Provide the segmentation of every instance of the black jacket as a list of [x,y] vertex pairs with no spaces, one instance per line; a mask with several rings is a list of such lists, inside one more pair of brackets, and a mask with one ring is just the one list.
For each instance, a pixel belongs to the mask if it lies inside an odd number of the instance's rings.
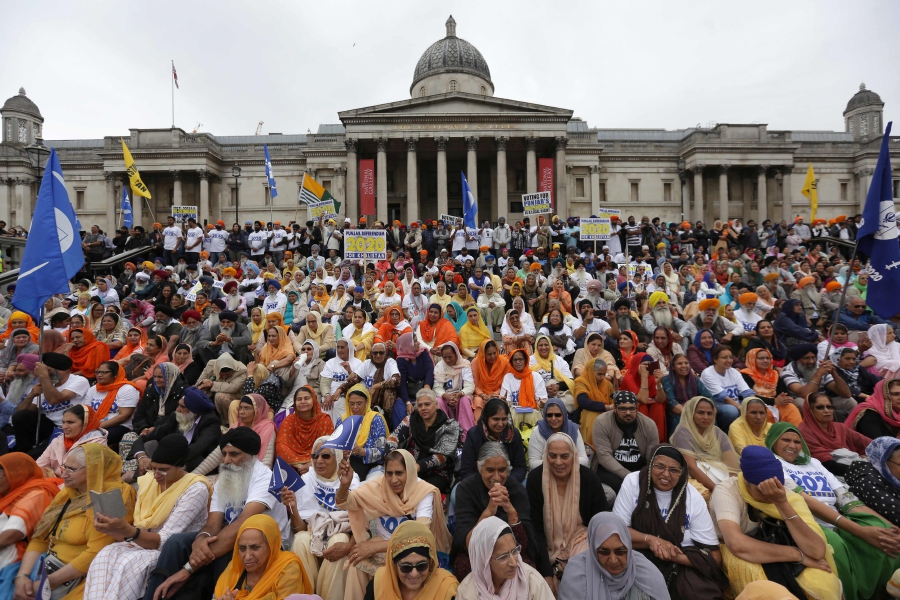
[[177,408],[178,400],[184,396],[184,389],[188,386],[179,372],[168,396],[165,400],[164,417],[159,417],[160,397],[152,381],[148,381],[143,397],[136,408],[133,419],[133,431],[139,434],[143,429],[157,426]]
[[[215,410],[201,415],[189,444],[189,449],[185,466],[187,472],[193,471],[218,445],[221,435],[220,421]],[[148,435],[138,437],[132,447],[130,458],[143,450],[146,441],[158,441],[167,435],[180,432],[175,413],[172,413],[167,417]]]
[[[477,457],[482,446],[488,441],[484,433],[483,425],[479,422],[468,431],[462,451],[459,476],[459,481],[471,475],[477,473]],[[510,477],[520,483],[524,481],[528,471],[524,447],[524,443],[518,430],[513,427],[513,436],[510,443],[503,443],[510,457],[511,469]]]

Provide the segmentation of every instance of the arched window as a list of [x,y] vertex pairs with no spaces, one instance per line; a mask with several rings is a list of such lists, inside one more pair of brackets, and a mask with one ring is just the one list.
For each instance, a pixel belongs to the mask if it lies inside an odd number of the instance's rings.
[[481,86],[480,89],[480,94],[484,96],[486,96],[486,88],[485,86]]
[[449,91],[452,92],[457,92],[458,90],[458,82],[455,80],[450,80],[449,85]]
[[425,97],[426,95],[426,89],[423,85],[421,88],[420,86],[419,95],[421,97]]

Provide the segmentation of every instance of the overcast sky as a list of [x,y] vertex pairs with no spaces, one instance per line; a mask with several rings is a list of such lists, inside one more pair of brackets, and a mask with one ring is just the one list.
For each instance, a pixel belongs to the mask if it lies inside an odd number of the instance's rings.
[[171,1],[133,2],[91,1],[15,2],[5,6],[0,54],[0,100],[15,94],[21,85],[44,114],[46,139],[100,138],[105,135],[127,135],[129,128],[165,128],[171,125],[170,60],[174,59],[181,88],[175,91],[175,124],[189,132],[200,122],[202,130],[218,135],[249,135],[264,120],[263,132],[304,133],[323,123],[338,123],[337,111],[408,99],[415,63],[430,44],[443,37],[449,13],[457,20],[457,35],[479,48],[490,68],[496,96],[571,109],[593,127],[675,129],[710,123],[768,123],[770,129],[843,129],[842,112],[862,81],[885,101],[885,122],[892,119],[899,104],[900,2],[891,0],[714,2],[710,1],[549,2],[545,0],[423,2],[392,0],[377,2]]

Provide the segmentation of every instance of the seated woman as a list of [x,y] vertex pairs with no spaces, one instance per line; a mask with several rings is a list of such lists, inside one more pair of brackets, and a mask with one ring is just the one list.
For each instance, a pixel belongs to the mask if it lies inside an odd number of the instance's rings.
[[[263,364],[252,362],[248,365],[247,375],[240,398],[246,395],[253,394],[261,396],[269,408],[273,417],[281,407],[283,403],[283,380],[275,373],[270,372]],[[237,412],[240,399],[228,401],[227,416],[221,423],[233,425],[237,420]],[[217,404],[217,409],[224,404],[225,399]]]
[[578,426],[569,420],[569,415],[563,402],[557,398],[550,398],[544,408],[542,420],[538,422],[537,428],[532,431],[528,447],[528,458],[529,468],[533,470],[543,464],[545,447],[550,437],[557,433],[568,434],[575,444],[578,462],[585,467],[590,466],[590,460],[587,455],[583,438]]
[[885,324],[878,324],[870,327],[868,331],[868,337],[871,342],[871,346],[865,353],[867,357],[872,357],[876,358],[875,370],[879,376],[888,379],[900,377],[900,343],[897,343],[893,328]]
[[[466,321],[458,331],[458,335],[460,343],[460,350],[463,356],[467,358],[473,358],[483,342],[494,339],[492,335],[485,324],[477,308],[473,306],[469,308],[466,314]],[[460,289],[466,289],[461,286]]]
[[510,420],[510,407],[502,398],[493,398],[488,401],[477,424],[469,430],[463,445],[460,468],[458,477],[460,481],[477,472],[477,462],[480,450],[486,442],[499,442],[504,446],[511,464],[511,478],[520,483],[524,482],[528,469],[523,441],[518,429],[512,426]]
[[671,443],[682,452],[685,457],[691,479],[691,484],[696,487],[707,501],[717,485],[730,479],[730,475],[737,473],[739,468],[739,459],[725,433],[715,425],[716,417],[716,407],[711,399],[703,397],[694,397],[684,407],[681,420],[671,438]]
[[[243,396],[238,403],[237,418],[229,428],[246,427],[253,429],[260,437],[261,445],[257,459],[271,469],[275,459],[276,437],[276,430],[269,407],[263,397],[257,394],[249,394]],[[194,472],[205,474],[218,467],[221,462],[222,454],[221,449],[217,446],[201,464]]]
[[509,353],[516,349],[524,349],[532,347],[536,333],[533,321],[529,314],[528,316],[531,323],[527,324],[523,322],[522,314],[516,308],[512,308],[507,312],[501,329],[501,333],[504,350]]
[[94,527],[102,534],[110,536],[118,542],[104,547],[91,564],[86,580],[84,594],[84,600],[138,600],[143,597],[151,572],[155,569],[161,548],[172,534],[188,531],[197,531],[207,522],[210,487],[205,477],[185,472],[185,459],[189,451],[187,438],[181,433],[173,433],[161,439],[155,451],[149,472],[137,480],[138,490],[133,524],[124,518],[112,518],[99,513],[94,516]]
[[799,411],[795,405],[786,385],[774,366],[772,354],[767,348],[756,348],[747,352],[745,359],[746,368],[739,370],[745,383],[753,392],[755,396],[763,400],[768,408],[767,420],[771,423],[778,421],[784,421],[799,426],[803,420]]
[[[320,390],[322,373],[325,368],[326,361],[321,358],[317,343],[312,340],[306,340],[297,351],[297,360],[291,364],[286,382],[291,386],[289,392],[284,396],[285,400],[292,398],[301,387],[308,385],[315,390]],[[288,408],[289,402],[283,402],[280,409]]]
[[[345,596],[349,600],[359,600],[378,563],[383,561],[375,554],[384,554],[389,547],[388,541],[398,526],[410,519],[430,530],[436,542],[435,552],[445,556],[449,551],[451,539],[446,525],[439,490],[418,477],[415,459],[407,450],[396,450],[389,453],[385,459],[384,476],[366,482],[353,491],[349,489],[354,475],[348,460],[342,460],[339,469],[340,486],[336,495],[336,507],[348,511],[352,532],[356,542],[350,553]],[[372,519],[376,521],[374,536],[369,540],[367,526]]]
[[371,395],[371,405],[379,408],[387,415],[392,414],[393,406],[396,402],[397,392],[401,379],[399,370],[396,360],[390,356],[390,352],[385,343],[375,343],[372,347],[370,358],[363,363],[362,367],[350,374],[345,382],[338,388],[338,392],[342,395],[356,385],[362,383],[367,388]]
[[474,414],[472,407],[472,398],[475,387],[472,370],[469,361],[463,358],[457,346],[452,342],[446,342],[440,349],[441,360],[434,365],[434,392],[441,410],[450,418],[458,422],[462,428],[464,440],[465,433],[475,424]]
[[62,478],[62,465],[72,449],[87,443],[92,443],[107,446],[107,433],[105,429],[100,428],[100,420],[90,405],[75,405],[65,410],[62,419],[62,435],[55,437],[37,460],[38,466],[42,468],[46,477]]
[[563,393],[574,394],[574,383],[572,373],[567,362],[555,354],[549,337],[545,335],[539,335],[534,346],[534,353],[530,358],[529,365],[531,370],[541,375],[546,385],[552,380],[559,382]]
[[711,394],[710,398],[715,402],[717,411],[717,424],[722,430],[727,431],[730,425],[740,414],[740,407],[739,400],[754,395],[753,391],[747,384],[738,370],[732,367],[734,358],[733,352],[730,346],[720,345],[712,350],[713,364],[705,369],[699,377]]
[[294,396],[293,411],[282,422],[276,434],[275,450],[277,455],[285,460],[301,475],[305,474],[310,468],[314,442],[321,437],[329,435],[334,431],[334,424],[329,415],[323,412],[314,389],[310,386],[306,385],[297,390]]
[[787,348],[800,343],[817,343],[825,339],[809,322],[804,312],[803,306],[800,300],[792,298],[784,302],[778,315],[773,322],[774,331],[784,343]]
[[723,568],[730,582],[733,593],[739,594],[750,581],[769,580],[784,585],[794,596],[836,600],[842,597],[836,568],[823,533],[802,497],[785,487],[782,463],[766,448],[750,446],[744,450],[740,460],[741,472],[737,478],[730,478],[715,488],[710,505],[712,515],[721,533]]
[[526,484],[529,504],[529,511],[533,521],[538,544],[541,549],[546,548],[556,581],[550,585],[555,590],[570,558],[587,549],[587,529],[585,524],[595,514],[608,510],[606,496],[601,482],[589,467],[579,464],[576,460],[577,452],[574,440],[567,433],[555,433],[548,438],[544,451],[542,464],[532,470]]
[[782,463],[786,487],[801,495],[824,533],[827,541],[834,549],[834,558],[845,598],[871,598],[881,589],[900,565],[900,558],[890,558],[900,553],[900,530],[893,528],[874,511],[868,508],[848,491],[846,486],[827,470],[819,461],[812,457],[798,429],[793,424],[781,422],[773,425],[766,439],[766,445]]
[[750,338],[749,342],[746,348],[747,352],[756,349],[763,349],[768,350],[772,357],[773,367],[779,369],[784,367],[788,363],[787,348],[781,340],[775,330],[771,321],[764,319],[756,324],[755,328],[756,336]]
[[564,322],[565,316],[559,308],[555,308],[548,312],[546,322],[538,329],[538,335],[544,335],[549,337],[554,348],[555,353],[560,356],[565,357],[574,353],[576,345],[572,329]]
[[592,332],[585,337],[584,347],[576,350],[572,365],[572,371],[573,379],[579,377],[585,369],[591,369],[594,359],[599,358],[603,359],[608,366],[607,378],[611,381],[618,381],[620,373],[614,358],[610,352],[604,349],[604,342],[603,337],[600,333]]
[[545,578],[551,577],[553,573],[547,551],[547,545],[538,542],[538,535],[532,521],[527,491],[523,485],[511,476],[511,467],[505,447],[497,442],[487,442],[479,450],[476,474],[462,480],[455,490],[456,498],[456,526],[450,560],[457,577],[465,578],[474,567],[481,567],[472,564],[469,549],[472,533],[477,524],[491,517],[496,517],[508,524],[518,545],[522,547],[522,557],[525,562],[536,569]]
[[574,381],[575,387],[574,394],[577,408],[575,412],[579,414],[579,430],[586,445],[594,448],[593,433],[593,425],[598,416],[607,411],[613,404],[613,396],[615,388],[608,378],[610,366],[601,358],[595,358]]
[[203,369],[203,364],[199,361],[193,361],[193,349],[189,344],[183,343],[178,343],[175,348],[172,359],[172,363],[176,365],[188,385],[192,385],[196,383]]
[[660,370],[664,376],[669,372],[670,366],[675,357],[684,354],[681,345],[675,342],[674,337],[671,331],[665,327],[657,327],[653,333],[652,342],[647,349],[647,354],[660,363]]
[[[248,371],[252,373],[257,365],[263,365],[269,372],[278,376],[283,382],[288,381],[292,365],[297,358],[293,344],[281,326],[272,326],[266,328],[266,342],[262,349],[254,352],[254,360],[248,364]],[[276,410],[280,407],[280,401],[277,407],[270,407]]]
[[503,379],[500,394],[509,404],[512,410],[514,428],[519,428],[522,423],[534,426],[540,418],[540,412],[547,400],[547,393],[544,381],[540,374],[532,371],[528,366],[529,356],[525,350],[520,349],[514,351],[510,357],[510,367]]
[[688,347],[687,354],[692,370],[697,374],[701,373],[713,363],[712,356],[712,351],[718,345],[711,330],[703,329],[695,334],[692,344]]
[[413,330],[409,322],[404,318],[403,313],[399,305],[386,308],[384,316],[375,324],[377,329],[374,339],[374,343],[384,343],[393,356],[397,338],[404,333],[413,333]]
[[105,446],[86,444],[73,450],[63,463],[63,488],[48,506],[36,527],[20,564],[15,583],[15,598],[35,598],[35,583],[31,577],[38,559],[52,547],[53,551],[51,560],[57,567],[48,579],[51,589],[62,587],[70,599],[81,598],[84,590],[84,579],[94,559],[103,548],[116,540],[96,528],[97,521],[88,491],[104,492],[115,491],[121,493],[126,510],[125,521],[132,521],[135,505],[135,490],[121,481],[121,460],[117,454]]
[[115,357],[117,352],[125,345],[127,332],[121,321],[121,317],[117,314],[113,312],[107,312],[101,319],[99,328],[95,330],[97,341],[106,344],[109,349],[111,357]]
[[399,526],[390,538],[385,553],[385,566],[380,567],[366,589],[365,600],[405,600],[412,597],[418,600],[452,600],[457,597],[458,581],[449,571],[439,567],[439,544],[427,526],[416,521],[408,521]]
[[[845,423],[839,423],[834,421],[834,408],[829,397],[822,393],[812,393],[804,404],[804,418],[798,429],[809,447],[810,455],[822,463],[825,468],[835,475],[844,477],[853,459],[851,453],[855,453],[859,457],[864,457],[866,448],[872,440],[852,429]],[[832,454],[839,450],[837,457]]]
[[459,598],[506,598],[524,600],[554,600],[555,596],[546,582],[536,570],[522,560],[522,547],[518,543],[509,524],[493,515],[479,522],[472,532],[468,546],[468,550],[472,563],[478,566],[463,579],[459,586],[458,593]]
[[294,552],[281,550],[282,541],[278,523],[270,515],[257,514],[247,518],[239,528],[231,561],[216,583],[215,596],[216,600],[233,600],[238,598],[249,600],[281,600],[295,594],[313,594],[313,587],[300,559]]
[[416,395],[415,410],[400,422],[388,438],[385,447],[387,452],[402,448],[411,453],[415,459],[419,477],[435,487],[442,493],[449,493],[462,432],[459,423],[451,418],[440,408],[434,390],[424,389]]
[[490,399],[499,396],[504,376],[507,372],[509,362],[508,357],[501,353],[498,344],[493,340],[484,340],[475,358],[470,363],[475,387],[473,397],[473,417],[476,421],[480,419],[483,408]]
[[95,378],[95,371],[103,363],[110,360],[110,351],[108,346],[96,340],[93,333],[87,328],[70,330],[69,337],[70,343],[62,348],[68,348],[67,355],[73,360],[72,374],[81,375],[93,382]]
[[154,367],[170,360],[166,352],[167,342],[163,337],[155,334],[149,334],[142,353],[133,353],[124,367],[126,372],[126,377],[140,389],[145,390],[148,382],[154,375]]
[[650,364],[655,361],[650,355],[642,352],[636,352],[631,356],[629,367],[619,387],[620,390],[632,392],[637,396],[639,412],[651,418],[657,426],[660,442],[667,440],[666,419],[666,410],[668,402],[662,383],[662,371],[658,369],[650,372]]
[[8,453],[0,457],[0,570],[21,560],[36,525],[47,507],[58,493],[62,481],[55,477],[46,477],[42,470],[31,457],[24,453]]
[[765,446],[765,439],[771,425],[767,420],[768,412],[765,403],[758,397],[748,397],[743,400],[741,406],[741,416],[732,423],[727,435],[735,451],[739,456],[745,447],[750,445]]
[[400,384],[398,388],[398,397],[393,406],[391,418],[392,424],[395,428],[407,415],[412,413],[415,399],[418,392],[423,389],[433,389],[435,381],[435,364],[427,348],[421,345],[411,332],[402,335],[397,339],[396,352],[396,361],[400,376]]
[[667,410],[667,431],[674,432],[680,420],[684,405],[692,398],[698,396],[710,397],[709,391],[700,379],[693,371],[686,355],[678,355],[673,359],[669,373],[662,379],[663,389],[666,395],[668,403]]
[[698,491],[688,483],[689,475],[685,458],[679,450],[668,444],[662,444],[653,449],[646,466],[639,471],[626,476],[616,499],[613,512],[625,522],[634,541],[634,546],[662,572],[672,597],[679,598],[723,598],[728,582],[721,570],[721,557],[717,535],[705,501]]
[[152,375],[144,392],[141,400],[135,410],[132,421],[132,431],[122,436],[119,445],[119,453],[123,460],[123,472],[136,471],[136,462],[127,459],[134,443],[140,435],[148,434],[176,409],[179,399],[184,396],[184,391],[187,386],[182,375],[174,363],[164,362],[151,368]]
[[859,403],[851,412],[845,423],[857,432],[871,439],[885,436],[896,437],[900,434],[900,379],[884,379],[876,384],[874,393],[863,402]]
[[659,570],[643,555],[632,550],[632,539],[628,527],[615,513],[603,512],[592,517],[587,529],[588,549],[570,559],[559,587],[559,600],[671,600],[665,581]]
[[353,314],[353,323],[342,331],[342,337],[349,339],[352,345],[353,355],[359,360],[364,361],[369,358],[369,353],[373,344],[376,331],[375,327],[368,321],[369,317],[367,313],[361,308],[355,308]]
[[358,475],[360,480],[368,480],[373,479],[384,472],[384,460],[386,440],[388,430],[386,422],[382,415],[371,408],[371,397],[364,384],[355,384],[346,394],[345,412],[336,422],[335,427],[340,426],[343,421],[351,416],[362,416],[363,420],[353,448],[348,457],[354,472]]

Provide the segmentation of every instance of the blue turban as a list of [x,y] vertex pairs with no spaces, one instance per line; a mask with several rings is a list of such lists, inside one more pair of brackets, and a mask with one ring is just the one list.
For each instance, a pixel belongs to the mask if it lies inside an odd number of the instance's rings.
[[280,290],[281,288],[281,283],[274,279],[270,279],[265,283],[266,289],[267,289],[274,286],[276,289]]
[[356,286],[353,291],[355,292],[353,293],[364,293],[364,288],[360,286]]
[[485,258],[485,260],[496,260],[495,256],[491,254],[488,254]]
[[190,386],[184,389],[184,403],[186,408],[194,414],[201,414],[213,411],[216,409],[215,405],[203,391],[193,386]]
[[772,451],[765,447],[753,445],[745,447],[741,454],[740,461],[740,467],[746,482],[752,484],[757,485],[763,481],[773,478],[776,478],[783,484],[785,480],[783,468],[781,463],[775,456]]

